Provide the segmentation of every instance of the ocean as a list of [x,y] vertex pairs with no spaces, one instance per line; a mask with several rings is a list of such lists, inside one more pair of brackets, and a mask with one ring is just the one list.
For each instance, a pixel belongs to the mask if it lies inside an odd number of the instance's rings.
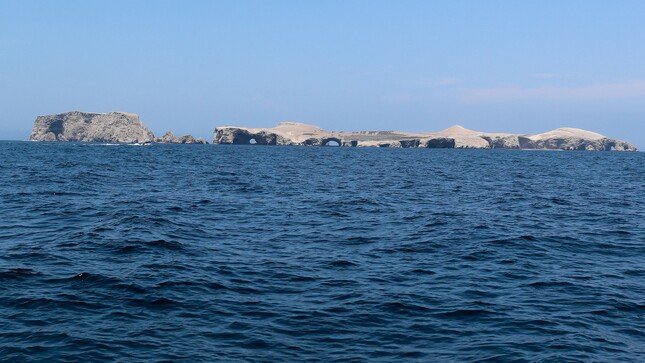
[[407,362],[561,361],[574,362],[645,362],[645,153],[486,150],[180,145],[139,146],[62,143],[0,142],[0,357],[5,361],[234,361]]

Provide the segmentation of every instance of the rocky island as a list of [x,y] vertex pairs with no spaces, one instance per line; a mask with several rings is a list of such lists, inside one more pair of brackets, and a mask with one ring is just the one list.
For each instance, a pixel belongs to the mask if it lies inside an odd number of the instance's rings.
[[[540,134],[527,134],[495,133],[475,131],[456,125],[441,131],[434,132],[372,131],[327,131],[317,126],[294,122],[283,122],[272,128],[252,128],[233,126],[221,126],[214,129],[213,144],[317,146],[416,148],[537,149],[606,151],[636,151],[636,147],[630,143],[593,132],[575,128],[560,128]],[[37,141],[65,141],[88,142],[186,144],[207,144],[205,140],[188,135],[176,136],[170,131],[157,138],[139,119],[138,115],[124,112],[92,113],[74,111],[53,115],[38,116],[35,121],[30,140]]]
[[574,128],[559,128],[545,133],[537,134],[490,133],[471,130],[457,125],[438,132],[426,132],[416,133],[397,131],[326,131],[316,126],[293,122],[283,122],[272,128],[253,128],[230,126],[217,127],[214,132],[213,144],[291,145],[298,146],[331,146],[356,147],[425,148],[465,148],[488,149],[494,148],[511,149],[551,149],[555,150],[622,151],[636,151],[636,147],[630,143],[593,132]]
[[90,113],[74,111],[62,114],[38,116],[35,121],[30,140],[37,141],[64,141],[97,142],[140,143],[154,142],[154,135],[139,119],[138,115],[122,112],[98,113]]
[[191,144],[203,144],[208,142],[202,139],[197,139],[190,135],[177,137],[170,131],[160,138],[155,138],[154,134],[140,121],[138,115],[124,112],[92,113],[74,111],[60,114],[37,116],[29,140],[34,141],[59,141],[84,142],[131,143],[154,143]]

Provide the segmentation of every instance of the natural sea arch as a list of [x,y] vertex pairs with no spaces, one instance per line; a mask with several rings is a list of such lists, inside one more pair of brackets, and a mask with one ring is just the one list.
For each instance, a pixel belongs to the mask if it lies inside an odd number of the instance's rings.
[[341,140],[336,138],[329,138],[322,140],[322,145],[324,146],[337,147],[341,146]]

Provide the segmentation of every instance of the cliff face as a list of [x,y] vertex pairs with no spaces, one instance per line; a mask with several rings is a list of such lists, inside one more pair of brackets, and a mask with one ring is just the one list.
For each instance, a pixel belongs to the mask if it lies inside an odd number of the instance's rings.
[[154,141],[154,135],[139,119],[138,115],[120,112],[100,113],[87,113],[75,111],[54,115],[37,116],[30,138],[34,141],[68,141],[93,142],[138,143],[145,143]]
[[571,128],[561,128],[541,134],[527,135],[504,133],[488,133],[465,129],[458,125],[438,132],[420,133],[413,133],[394,131],[372,131],[344,132],[326,131],[316,126],[290,122],[283,122],[272,128],[250,128],[231,126],[216,127],[212,143],[219,144],[293,145],[300,146],[331,146],[356,147],[383,147],[406,148],[416,147],[431,148],[470,148],[485,149],[492,148],[515,149],[543,149],[605,151],[613,150],[620,151],[636,151],[635,146],[624,141],[610,138],[593,132]]

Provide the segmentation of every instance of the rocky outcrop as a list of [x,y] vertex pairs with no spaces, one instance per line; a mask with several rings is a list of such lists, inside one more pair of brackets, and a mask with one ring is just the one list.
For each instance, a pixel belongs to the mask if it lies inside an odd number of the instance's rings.
[[[269,145],[289,145],[296,144],[287,137],[283,135],[278,131],[274,132],[269,130],[253,129],[223,126],[215,129],[213,143],[224,144],[246,144]],[[306,139],[302,140],[297,144],[314,146],[319,145],[321,141],[315,138],[310,139]],[[309,134],[306,132],[300,132],[300,137],[305,137]],[[278,125],[278,128],[285,123]]]
[[457,125],[441,131],[432,133],[413,133],[394,131],[370,131],[348,132],[326,131],[316,126],[292,122],[283,122],[272,128],[250,128],[230,126],[217,127],[214,132],[213,143],[220,144],[288,145],[307,146],[377,147],[400,148],[464,148],[487,149],[495,148],[510,149],[556,149],[560,150],[635,151],[634,145],[621,140],[609,138],[593,132],[571,128],[561,128],[543,134],[527,135],[504,133],[489,133],[470,130]]
[[166,143],[173,144],[178,143],[178,138],[170,131],[168,131],[161,137],[156,138],[155,141],[157,143]]
[[488,142],[490,148],[515,149],[520,149],[520,140],[518,135],[481,135],[481,137]]
[[139,119],[138,115],[121,112],[99,113],[88,113],[76,111],[54,115],[37,116],[29,140],[38,141],[68,141],[91,142],[130,143],[146,143],[154,141],[154,135]]
[[523,148],[530,149],[574,150],[599,151],[609,151],[613,150],[620,151],[637,151],[635,146],[622,140],[612,139],[600,134],[594,132],[572,128],[559,128],[542,134],[532,135],[523,137],[521,141]]
[[160,138],[155,138],[154,134],[139,120],[139,115],[121,112],[99,113],[89,113],[74,111],[55,115],[37,116],[30,138],[34,141],[66,141],[89,142],[130,143],[152,143],[150,142],[173,144],[207,144],[206,140],[188,135],[177,137],[169,131]]
[[171,144],[207,144],[208,142],[201,138],[195,138],[191,135],[184,135],[177,138],[171,131],[167,131],[162,137],[154,139],[156,143]]
[[202,138],[196,138],[191,135],[184,135],[179,137],[179,144],[208,144],[208,142]]
[[454,138],[444,137],[437,137],[435,138],[431,138],[423,140],[420,144],[421,147],[428,148],[456,148],[456,143]]

